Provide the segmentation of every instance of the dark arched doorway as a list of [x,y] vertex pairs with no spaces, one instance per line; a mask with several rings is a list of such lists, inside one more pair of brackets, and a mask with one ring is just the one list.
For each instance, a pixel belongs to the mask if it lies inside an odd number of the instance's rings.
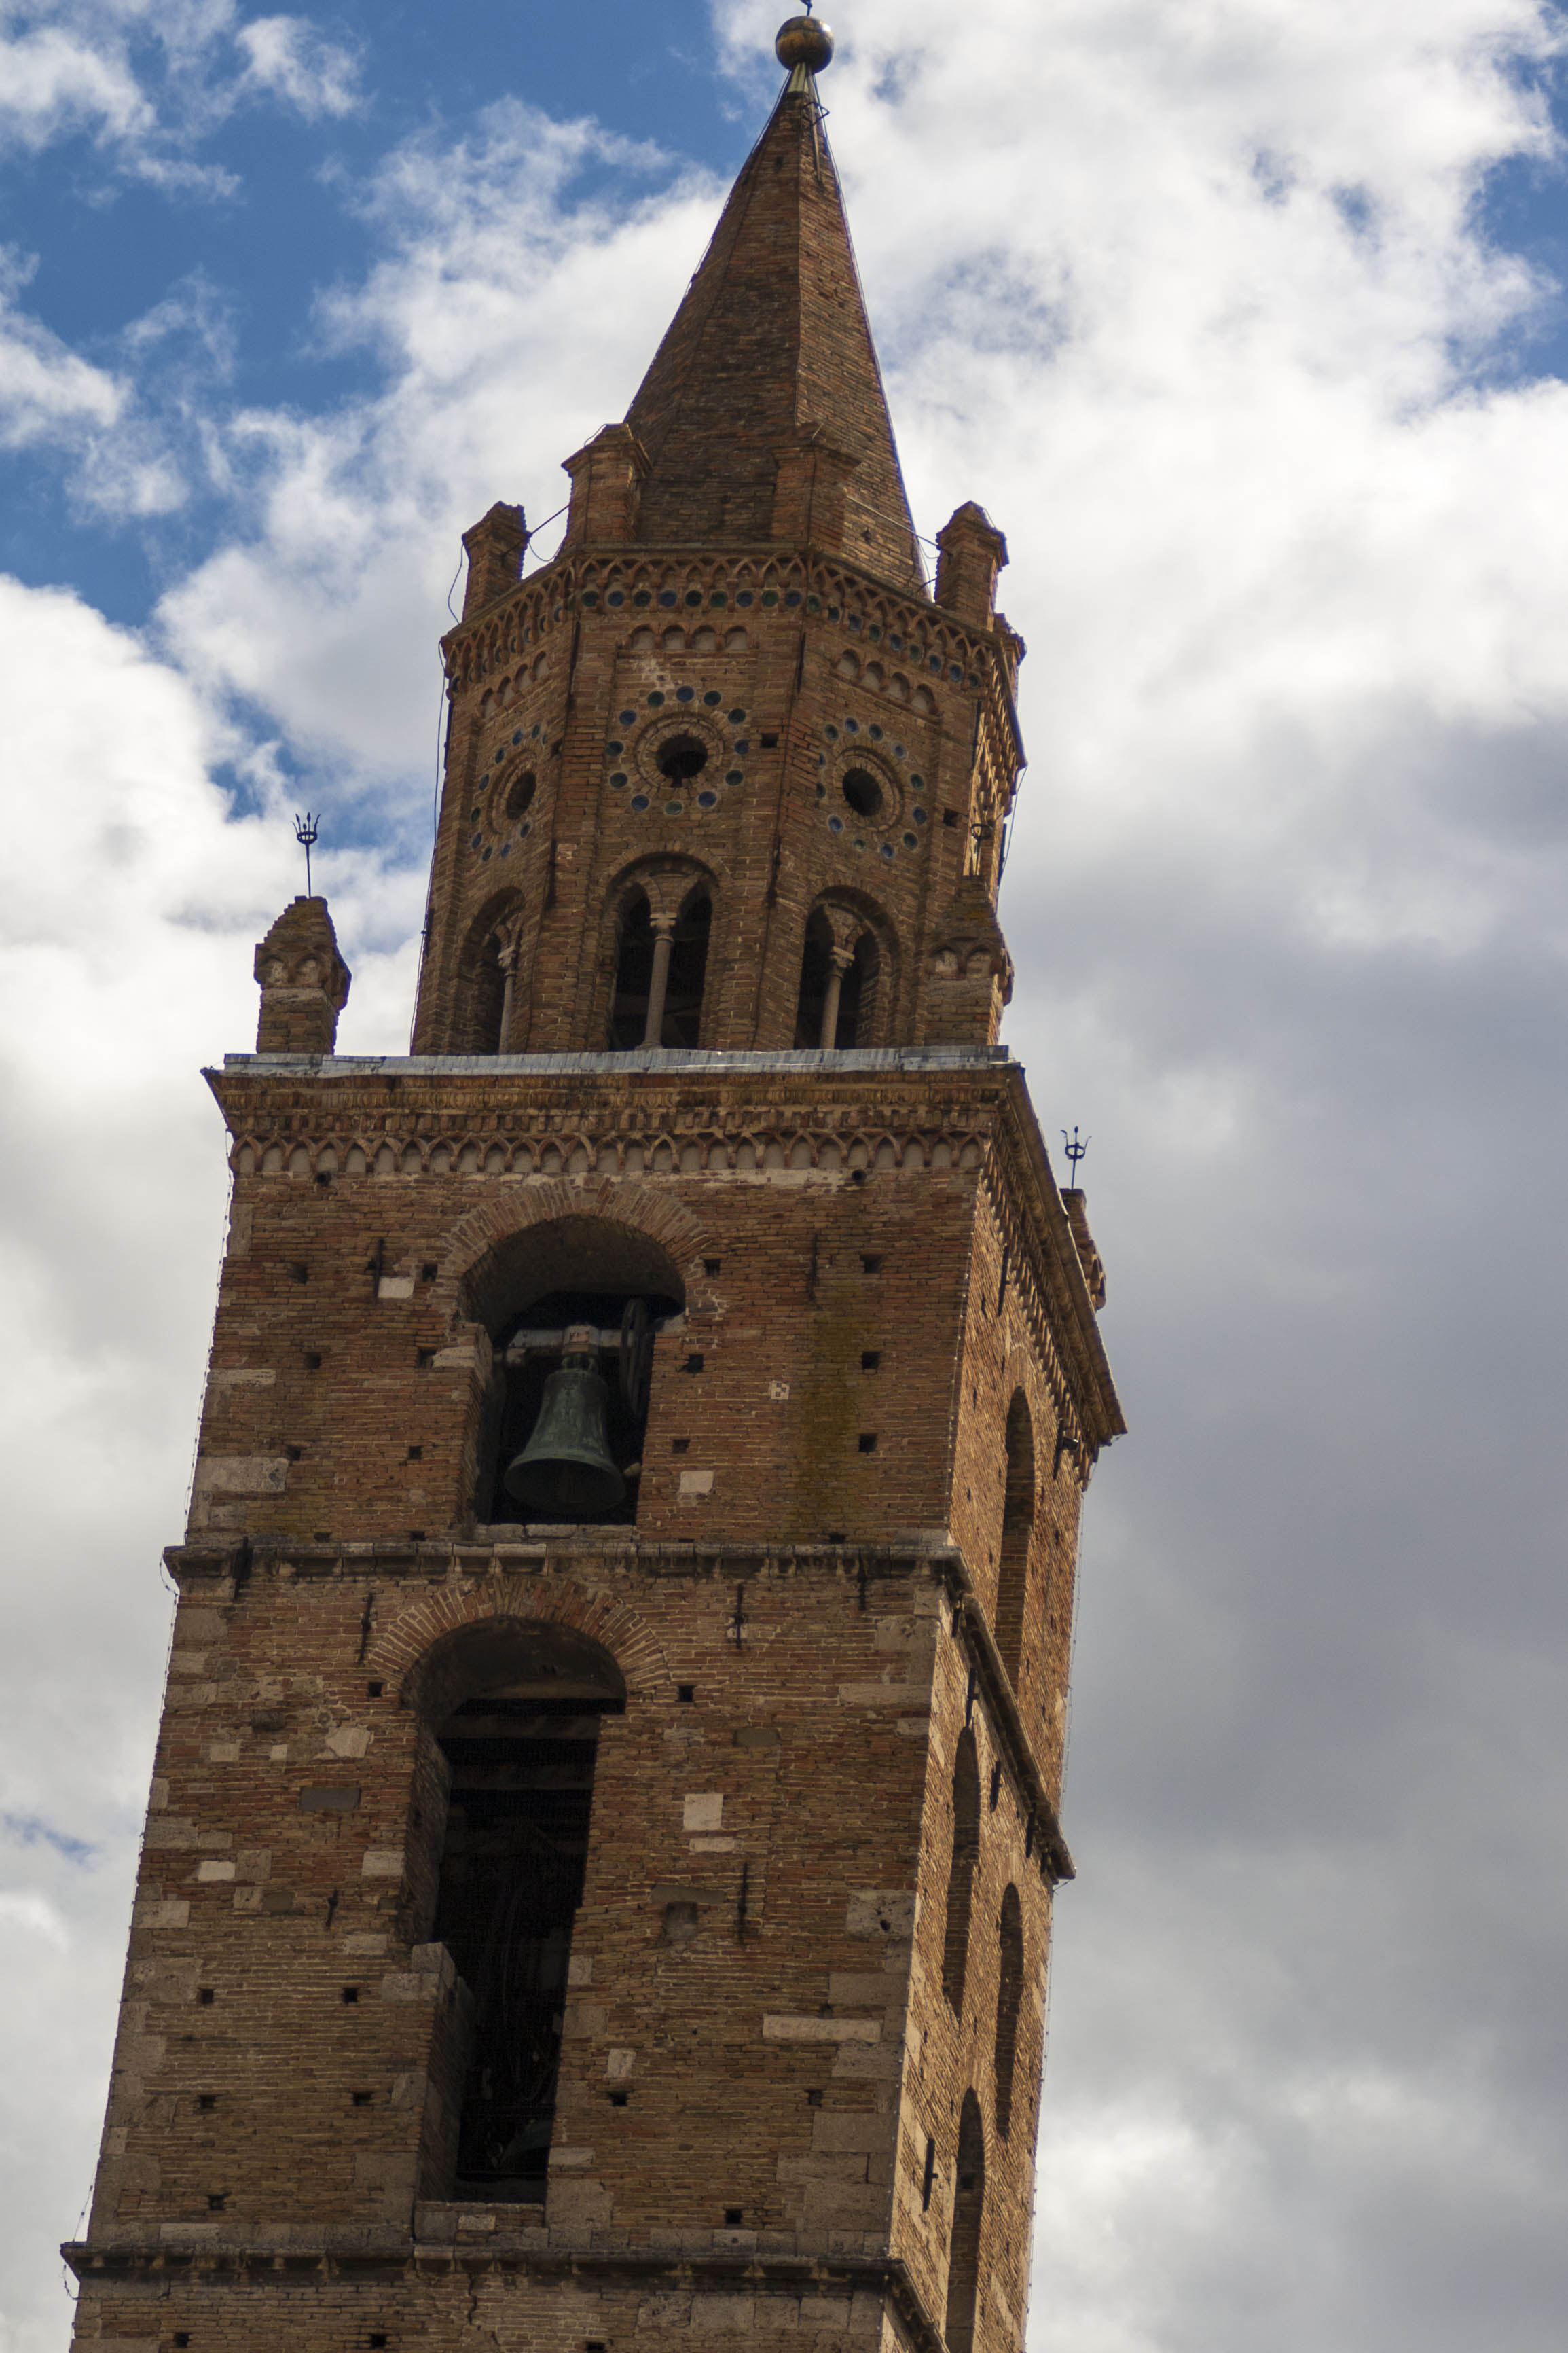
[[603,1719],[625,1711],[625,1683],[610,1653],[584,1635],[541,1622],[504,1619],[462,1631],[433,1652],[420,1679],[420,1712],[446,1769],[447,1798],[433,1927],[472,1996],[473,2040],[464,2076],[458,2138],[456,2196],[513,2200],[542,2198],[552,2131],[573,1936],[586,1871],[597,1746]]

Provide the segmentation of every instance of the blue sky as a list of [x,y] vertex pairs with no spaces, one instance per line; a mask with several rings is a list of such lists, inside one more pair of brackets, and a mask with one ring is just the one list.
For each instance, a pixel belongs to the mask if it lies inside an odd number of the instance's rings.
[[[1030,2353],[1559,2353],[1568,2281],[1568,2110],[1560,2063],[1568,1899],[1568,1631],[1564,1625],[1568,873],[1568,182],[1557,120],[1563,18],[1530,0],[854,0],[825,91],[919,529],[977,497],[1009,537],[1001,602],[1028,643],[1019,708],[1030,754],[1001,905],[1019,977],[1007,1024],[1050,1138],[1077,1121],[1110,1292],[1104,1329],[1131,1424],[1089,1493],[1066,1820],[1081,1874],[1058,1905]],[[68,2320],[55,2256],[91,2178],[169,1618],[158,1553],[180,1535],[226,1208],[222,1136],[198,1070],[254,1037],[253,945],[300,881],[289,817],[305,799],[324,813],[318,863],[354,976],[344,1047],[398,1051],[407,1039],[442,684],[436,649],[463,530],[499,496],[556,507],[563,459],[630,399],[777,84],[768,1],[247,15],[239,0],[0,2],[0,1247],[10,1344],[0,1363],[8,1514],[0,1534],[0,2353],[57,2353]]]
[[[329,288],[358,283],[375,262],[382,226],[368,203],[379,166],[404,142],[457,137],[507,97],[557,120],[588,119],[643,151],[637,158],[588,154],[563,196],[620,204],[666,184],[687,160],[731,176],[753,134],[765,65],[725,52],[702,7],[654,8],[604,0],[590,13],[481,3],[464,10],[459,38],[436,12],[415,5],[266,20],[304,26],[303,74],[327,85],[303,94],[247,77],[241,11],[225,6],[174,11],[174,38],[155,37],[156,11],[13,7],[0,23],[22,45],[54,28],[113,24],[112,51],[151,121],[121,131],[88,104],[63,107],[48,130],[0,145],[0,211],[16,303],[74,353],[110,373],[131,368],[141,403],[176,445],[207,415],[259,406],[317,413],[366,393],[377,382],[377,353],[322,332],[319,300]],[[66,469],[36,448],[5,453],[0,565],[32,585],[68,580],[116,621],[144,622],[161,591],[223,535],[234,506],[193,468],[174,512],[127,519],[82,512]],[[1508,156],[1475,175],[1472,201],[1488,241],[1521,259],[1538,278],[1528,315],[1462,359],[1486,383],[1555,374],[1568,363],[1568,194],[1557,155]],[[1561,65],[1550,55],[1513,60],[1512,74],[1553,106]],[[1342,194],[1349,216],[1376,235],[1357,189]]]
[[[125,59],[161,120],[155,135],[117,140],[89,117],[34,153],[16,143],[0,156],[4,238],[26,277],[26,311],[76,353],[112,371],[149,322],[166,321],[135,363],[141,393],[176,435],[195,376],[212,406],[280,406],[315,411],[362,391],[375,379],[374,354],[331,350],[316,329],[316,297],[326,286],[363,277],[378,242],[363,200],[380,159],[405,140],[457,132],[508,95],[556,118],[589,117],[626,140],[662,151],[636,179],[658,185],[680,155],[733,172],[755,125],[716,66],[715,45],[699,9],[658,11],[601,0],[585,40],[582,16],[555,9],[477,5],[463,11],[460,38],[429,9],[349,7],[311,20],[340,90],[303,108],[273,88],[233,93],[246,60],[221,35],[174,58],[146,30],[125,45]],[[23,452],[7,459],[0,563],[29,583],[71,580],[117,620],[142,621],[161,587],[224,529],[224,501],[195,494],[173,515],[109,530],[76,516],[58,469]],[[623,173],[589,162],[576,186],[615,191]],[[19,34],[53,21],[47,9],[6,12]]]

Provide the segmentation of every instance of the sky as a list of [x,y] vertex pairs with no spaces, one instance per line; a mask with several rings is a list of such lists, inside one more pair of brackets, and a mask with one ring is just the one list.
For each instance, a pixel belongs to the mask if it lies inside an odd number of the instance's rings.
[[[1560,2353],[1568,2299],[1568,1629],[1564,1623],[1564,986],[1568,952],[1568,173],[1561,128],[1564,20],[1523,0],[843,0],[826,99],[920,531],[976,497],[1009,535],[1001,602],[1027,641],[1020,713],[1030,754],[1002,897],[1019,978],[1007,1025],[1050,1141],[1076,1124],[1110,1295],[1102,1323],[1131,1430],[1099,1464],[1087,1501],[1066,1818],[1080,1875],[1058,1900],[1028,2348],[1045,2353]],[[318,865],[354,976],[344,1050],[405,1050],[441,702],[437,652],[465,527],[501,497],[543,523],[565,497],[559,460],[626,407],[774,91],[777,0],[563,9],[415,0],[253,16],[236,0],[0,0],[0,1252],[9,1344],[0,1360],[7,1509],[0,1540],[0,2353],[60,2353],[70,2316],[57,2254],[89,2190],[171,1611],[159,1552],[181,1533],[225,1211],[223,1133],[198,1069],[254,1039],[253,944],[300,882],[289,813],[321,810]]]

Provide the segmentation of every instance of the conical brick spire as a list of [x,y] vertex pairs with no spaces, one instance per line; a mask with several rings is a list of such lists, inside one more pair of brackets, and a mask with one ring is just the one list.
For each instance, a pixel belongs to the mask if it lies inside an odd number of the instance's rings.
[[648,459],[636,535],[660,544],[748,545],[808,538],[901,586],[923,586],[921,567],[835,165],[827,145],[812,73],[798,66],[736,183],[709,248],[626,419]]

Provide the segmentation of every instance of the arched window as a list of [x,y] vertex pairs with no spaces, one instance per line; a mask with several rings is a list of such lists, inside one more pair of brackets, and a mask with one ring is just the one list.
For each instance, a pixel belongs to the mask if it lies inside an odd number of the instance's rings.
[[460,1630],[430,1654],[414,1684],[430,1768],[447,1786],[432,1937],[447,1947],[472,1997],[472,2042],[462,2075],[453,2196],[489,2202],[542,2199],[552,2130],[573,1934],[584,1887],[597,1745],[603,1719],[625,1712],[625,1683],[614,1660],[598,1643],[572,1630],[537,1621],[506,1618]]
[[610,1028],[611,1050],[632,1050],[645,1044],[653,964],[654,934],[648,900],[646,892],[640,891],[628,900],[622,911],[617,934],[615,992]]
[[795,1041],[799,1050],[844,1050],[872,1043],[873,1015],[880,976],[880,954],[876,934],[847,908],[819,906],[808,916],[804,943]]
[[984,2187],[984,2148],[982,2118],[976,2095],[972,2088],[965,2093],[961,2113],[952,2221],[950,2242],[944,2336],[948,2353],[972,2353],[975,2327]]
[[479,960],[473,983],[473,1043],[470,1050],[479,1054],[498,1054],[501,1049],[507,1006],[509,972],[501,960],[500,943],[493,938],[487,942]]
[[610,1022],[610,1048],[617,1052],[652,1047],[692,1050],[699,1047],[712,905],[707,890],[698,886],[672,911],[668,906],[669,892],[656,890],[657,908],[647,890],[638,889],[624,902],[617,925],[615,987]]
[[477,1054],[495,1054],[506,1049],[512,1019],[518,931],[522,903],[515,892],[490,900],[470,926],[461,958],[456,1051]]
[[490,1525],[632,1524],[636,1520],[655,1338],[662,1324],[685,1307],[681,1276],[664,1250],[635,1229],[593,1217],[571,1217],[526,1229],[499,1247],[468,1280],[469,1314],[490,1333],[493,1366],[477,1451],[475,1518]]
[[1024,1970],[1024,1946],[1020,1901],[1016,1887],[1010,1883],[1004,1894],[998,1927],[999,1952],[998,1989],[994,2052],[994,2109],[997,2130],[1005,2137],[1009,2135],[1018,2021]]
[[942,1990],[955,2015],[962,2016],[967,1962],[973,1880],[979,1853],[980,1819],[980,1789],[976,1748],[973,1729],[966,1727],[959,1738],[953,1773],[952,1794],[953,1830],[945,1920],[942,1969]]
[[668,981],[658,1041],[661,1046],[695,1050],[700,1042],[702,1004],[711,921],[711,902],[704,892],[687,902],[677,920],[673,933]]
[[1023,1390],[1014,1392],[1008,1411],[1005,1440],[1005,1484],[996,1601],[995,1637],[1004,1665],[1016,1686],[1019,1679],[1028,1569],[1036,1503],[1035,1459],[1031,1416]]

